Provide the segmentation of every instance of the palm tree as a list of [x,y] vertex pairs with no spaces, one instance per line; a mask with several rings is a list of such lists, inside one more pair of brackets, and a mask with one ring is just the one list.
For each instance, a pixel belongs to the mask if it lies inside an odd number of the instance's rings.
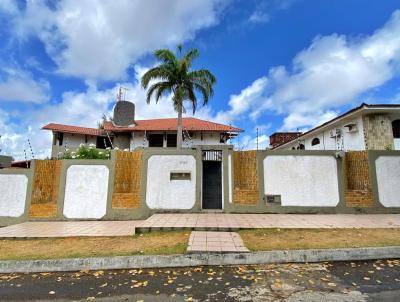
[[141,84],[144,89],[148,88],[147,95],[147,103],[149,103],[153,95],[157,103],[163,95],[168,95],[172,93],[172,98],[174,109],[178,112],[177,131],[177,148],[181,150],[182,144],[182,115],[185,110],[184,105],[184,101],[189,101],[192,106],[194,115],[197,107],[197,98],[196,93],[202,95],[203,105],[207,104],[209,99],[213,94],[213,87],[216,82],[215,76],[208,69],[191,70],[193,60],[199,56],[199,51],[195,48],[190,49],[182,55],[182,46],[178,45],[178,56],[168,49],[162,49],[156,50],[154,54],[157,59],[161,61],[159,65],[147,71],[143,76],[141,80]]

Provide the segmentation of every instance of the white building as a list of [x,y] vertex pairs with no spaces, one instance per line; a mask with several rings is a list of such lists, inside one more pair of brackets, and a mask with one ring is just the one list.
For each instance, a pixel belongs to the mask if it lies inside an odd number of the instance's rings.
[[[95,144],[96,148],[103,149],[107,147],[117,147],[122,150],[127,149],[132,150],[142,147],[160,147],[164,148],[177,146],[177,118],[152,119],[148,120],[134,120],[134,113],[135,109],[133,103],[125,101],[118,101],[115,107],[112,121],[104,121],[100,128],[92,128],[51,123],[41,128],[53,131],[52,156],[54,158],[58,156],[59,152],[63,152],[67,149],[73,150],[78,148],[80,144]],[[224,145],[228,143],[230,139],[244,130],[226,125],[190,117],[183,118],[183,147],[190,148],[197,145]]]
[[270,136],[270,140],[271,148],[275,150],[293,150],[297,149],[314,150],[342,150],[346,151],[357,150],[400,150],[400,104],[369,105],[364,103],[359,106],[331,120],[304,133],[292,132],[284,132],[275,133]]

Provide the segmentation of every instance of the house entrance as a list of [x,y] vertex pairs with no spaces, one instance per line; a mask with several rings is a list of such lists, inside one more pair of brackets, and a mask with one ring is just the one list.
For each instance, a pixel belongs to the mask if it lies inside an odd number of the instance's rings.
[[203,177],[202,181],[203,185],[202,196],[203,201],[202,205],[203,209],[222,209],[222,151],[218,150],[208,150],[203,152]]

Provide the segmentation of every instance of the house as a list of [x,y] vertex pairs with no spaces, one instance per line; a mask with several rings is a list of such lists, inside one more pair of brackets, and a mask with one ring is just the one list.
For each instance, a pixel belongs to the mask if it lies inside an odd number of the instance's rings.
[[270,147],[275,150],[293,150],[297,149],[312,150],[342,150],[346,151],[369,150],[400,150],[400,104],[375,104],[371,105],[363,103],[361,105],[327,122],[304,133],[294,132],[276,132],[270,136]]
[[[56,158],[60,152],[64,152],[67,149],[73,150],[78,148],[80,144],[94,144],[96,148],[103,149],[110,147],[133,150],[142,147],[148,147],[171,148],[177,146],[177,118],[171,118],[140,120],[135,120],[135,108],[134,103],[122,100],[118,100],[115,106],[112,119],[104,121],[99,128],[92,128],[77,126],[51,123],[43,127],[44,130],[51,130],[53,134],[52,150],[51,157]],[[212,122],[191,117],[187,117],[183,119],[183,147],[190,148],[197,145],[209,145],[215,146],[228,144],[229,140],[244,130],[227,125]]]

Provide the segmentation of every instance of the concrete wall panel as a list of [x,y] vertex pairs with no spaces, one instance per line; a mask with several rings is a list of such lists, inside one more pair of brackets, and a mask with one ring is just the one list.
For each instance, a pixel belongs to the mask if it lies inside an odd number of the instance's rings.
[[265,194],[277,195],[281,195],[281,206],[306,206],[333,207],[337,205],[340,199],[339,192],[338,176],[336,158],[329,156],[319,156],[275,155],[266,157],[263,162],[264,174],[264,184]]
[[[146,198],[146,203],[150,209],[178,209],[176,210],[190,209],[195,205],[196,197],[196,161],[194,157],[189,155],[153,155],[148,159]],[[191,180],[170,180],[170,172],[188,172],[191,176]]]
[[63,213],[66,218],[81,219],[98,219],[103,217],[106,213],[107,203],[108,187],[109,169],[104,165],[73,165],[68,168],[66,179],[64,205]]
[[0,216],[7,217],[19,217],[23,215],[25,210],[26,195],[27,191],[28,182],[28,178],[26,175],[2,174],[0,177]]
[[376,170],[378,190],[379,200],[383,206],[388,207],[400,207],[400,157],[396,156],[380,156],[376,161]]

